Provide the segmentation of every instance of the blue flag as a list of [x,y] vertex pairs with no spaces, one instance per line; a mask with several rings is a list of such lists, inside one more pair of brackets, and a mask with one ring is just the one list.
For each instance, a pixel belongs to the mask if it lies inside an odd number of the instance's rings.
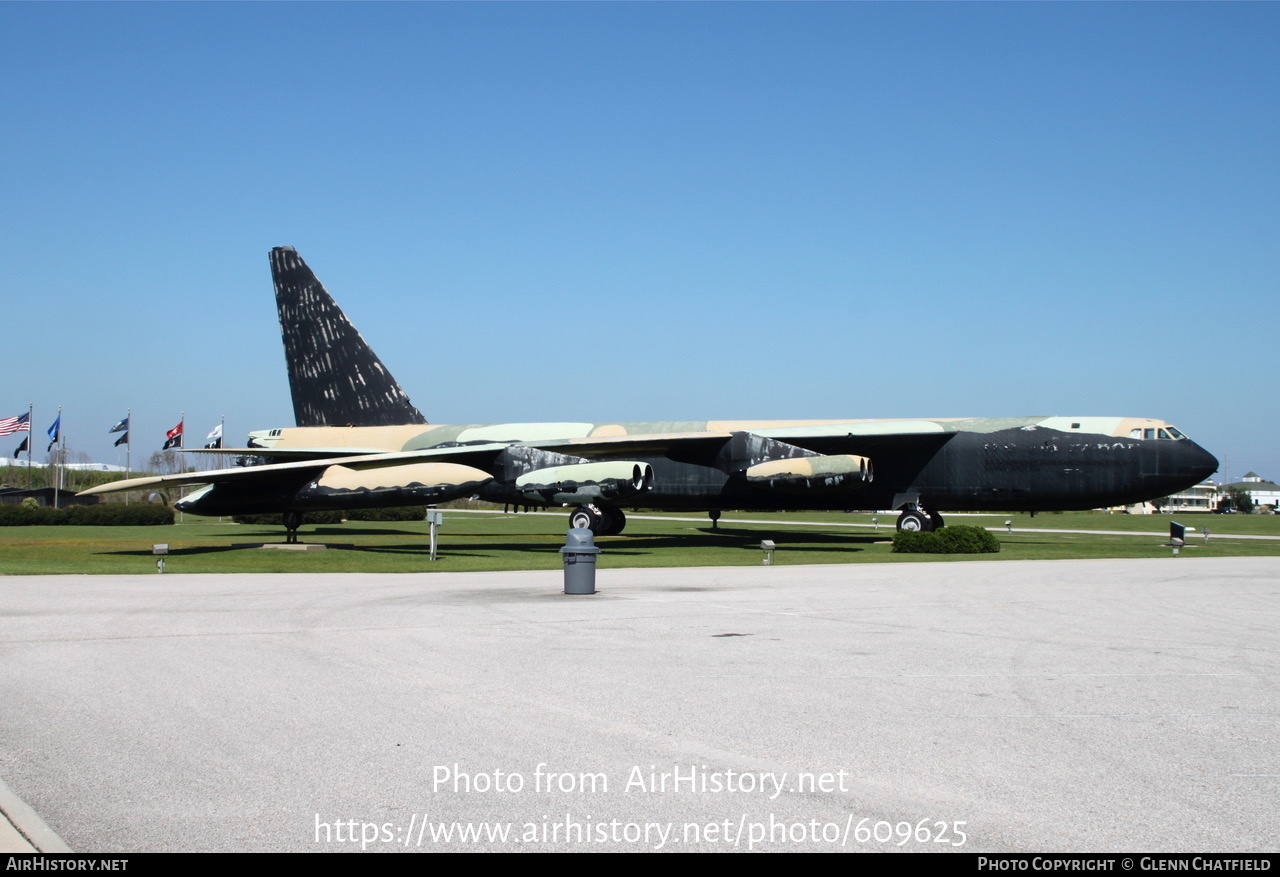
[[129,427],[129,418],[127,417],[118,422],[109,430],[109,434],[114,433],[127,431]]
[[50,451],[59,438],[60,432],[60,413],[52,425],[48,428],[47,433],[50,440],[46,452]]

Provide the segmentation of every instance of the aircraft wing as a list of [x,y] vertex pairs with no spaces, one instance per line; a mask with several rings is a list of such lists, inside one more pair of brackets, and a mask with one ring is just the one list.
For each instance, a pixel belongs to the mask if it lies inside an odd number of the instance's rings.
[[[437,461],[466,467],[468,459],[479,460],[492,457],[506,448],[502,443],[490,445],[432,449],[426,451],[378,452],[351,454],[349,449],[343,449],[347,456],[338,456],[335,449],[297,450],[282,453],[277,456],[308,454],[309,458],[289,462],[128,479],[111,482],[82,491],[77,495],[94,495],[144,489],[159,486],[178,486],[231,483],[249,484],[290,475],[301,477],[335,466],[356,471],[372,469],[392,469],[402,466]],[[249,453],[257,454],[260,449],[251,449]]]
[[284,462],[122,480],[82,491],[86,495],[189,485],[211,485],[185,497],[176,506],[182,510],[211,515],[440,502],[477,493],[496,502],[548,504],[622,503],[654,487],[654,465],[666,460],[693,465],[757,489],[794,494],[858,488],[872,479],[869,459],[834,448],[827,453],[746,431],[705,430],[691,432],[647,433],[530,441],[477,442],[392,452],[327,448],[297,448],[278,453],[258,453],[259,449],[247,449],[251,455],[278,458]]
[[[288,448],[200,449],[206,453],[238,454],[277,459],[282,462],[114,481],[80,492],[87,496],[153,488],[208,484],[243,485],[246,490],[254,484],[291,479],[301,481],[335,467],[356,472],[380,469],[381,482],[399,475],[406,479],[425,474],[416,467],[435,464],[499,471],[495,477],[512,483],[539,470],[589,465],[594,468],[570,473],[559,481],[578,481],[578,476],[616,478],[649,482],[651,474],[634,470],[646,466],[625,458],[663,457],[682,462],[698,462],[739,475],[755,467],[788,459],[841,456],[838,468],[851,470],[858,458],[930,454],[956,434],[929,422],[930,429],[921,429],[918,422],[889,422],[875,423],[769,426],[752,430],[712,430],[566,438],[552,440],[483,442],[392,452],[376,448]],[[555,502],[589,501],[593,498],[558,495],[575,493],[557,489]],[[857,462],[863,480],[870,480],[867,461]],[[478,472],[468,482],[493,479],[494,475]],[[822,468],[833,463],[813,460]],[[539,483],[557,478],[533,478]]]
[[605,457],[621,453],[628,454],[661,455],[674,453],[683,456],[702,451],[712,451],[721,447],[734,433],[726,431],[705,431],[682,433],[658,433],[532,441],[523,444],[541,449],[592,458]]
[[900,429],[894,424],[878,432],[864,428],[854,431],[843,427],[786,429],[782,428],[677,433],[633,434],[614,436],[599,436],[521,443],[529,446],[577,454],[588,457],[605,456],[620,452],[653,454],[676,453],[682,456],[701,449],[718,448],[735,435],[750,435],[784,442],[802,448],[829,453],[837,450],[861,454],[896,452],[906,448],[920,448],[936,450],[957,434],[951,431],[921,431]]
[[183,449],[183,453],[196,454],[246,456],[258,457],[286,461],[302,461],[362,455],[384,455],[390,452],[385,448],[320,447],[274,448],[248,447],[250,448],[229,448],[215,449],[195,448]]

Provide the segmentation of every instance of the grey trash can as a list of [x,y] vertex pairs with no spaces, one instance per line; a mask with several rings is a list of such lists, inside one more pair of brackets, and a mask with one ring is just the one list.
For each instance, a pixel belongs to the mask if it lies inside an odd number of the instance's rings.
[[584,595],[596,593],[595,582],[596,556],[602,550],[594,546],[594,536],[591,530],[586,528],[573,528],[568,531],[566,545],[559,550],[563,557],[564,567],[564,593],[572,595]]

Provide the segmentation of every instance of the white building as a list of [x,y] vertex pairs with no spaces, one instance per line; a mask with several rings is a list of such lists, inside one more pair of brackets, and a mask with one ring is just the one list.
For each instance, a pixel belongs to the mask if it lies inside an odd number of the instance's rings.
[[[119,472],[127,472],[126,468],[122,466],[99,463],[64,463],[61,467],[69,470],[86,471]],[[42,462],[29,462],[25,459],[0,458],[0,468],[7,466],[15,468],[24,468],[28,466],[39,469],[48,468],[49,464]]]
[[1168,501],[1162,507],[1162,511],[1170,513],[1187,512],[1210,512],[1216,507],[1220,488],[1214,482],[1206,481],[1169,496]]
[[1228,485],[1223,485],[1220,489],[1223,493],[1229,488],[1238,488],[1248,493],[1255,507],[1263,506],[1280,507],[1280,485],[1263,479],[1254,472],[1250,471],[1238,482]]

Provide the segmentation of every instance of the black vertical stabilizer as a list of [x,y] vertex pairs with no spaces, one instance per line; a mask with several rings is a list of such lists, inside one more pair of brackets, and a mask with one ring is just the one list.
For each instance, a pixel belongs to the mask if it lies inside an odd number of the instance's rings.
[[368,426],[422,424],[427,422],[305,263],[292,247],[278,247],[269,252],[297,426]]

